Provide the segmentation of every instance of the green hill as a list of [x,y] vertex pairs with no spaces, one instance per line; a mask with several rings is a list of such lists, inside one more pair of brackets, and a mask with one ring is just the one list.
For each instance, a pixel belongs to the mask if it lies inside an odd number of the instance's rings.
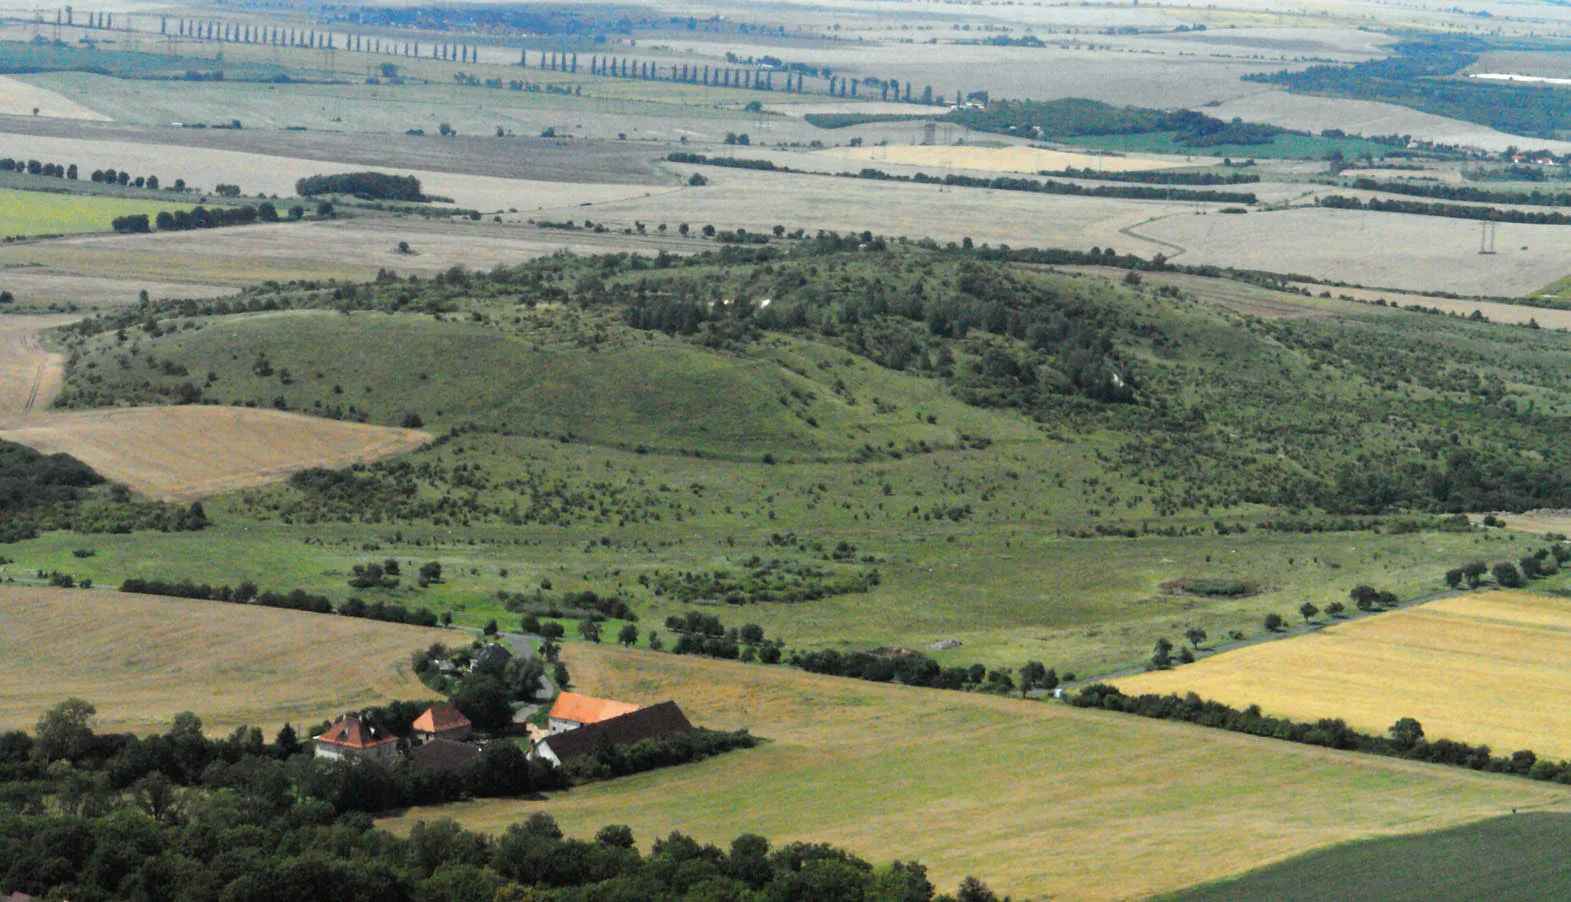
[[[436,586],[370,590],[369,597],[451,611],[464,623],[517,617],[495,593],[589,589],[626,598],[646,621],[720,599],[660,588],[770,581],[781,572],[824,589],[809,601],[749,603],[722,619],[757,623],[796,646],[850,648],[963,641],[941,659],[1015,664],[1032,657],[1084,673],[1141,659],[1160,635],[1258,633],[1263,615],[1342,600],[1361,582],[1411,596],[1441,589],[1444,571],[1473,559],[1517,559],[1527,545],[1473,530],[1450,512],[1569,506],[1566,334],[1369,306],[1305,303],[1305,318],[1257,320],[1167,286],[1051,270],[1032,254],[893,245],[858,236],[675,259],[553,257],[482,275],[452,271],[434,280],[266,287],[232,299],[159,303],[71,327],[61,338],[71,356],[64,405],[191,402],[248,403],[398,426],[412,415],[445,437],[416,455],[212,500],[213,528],[175,554],[134,537],[106,539],[93,559],[71,560],[69,538],[42,538],[15,556],[28,567],[68,567],[102,582],[134,576],[238,582],[347,595],[344,572],[381,551],[453,564],[454,579]],[[1184,580],[1252,585],[1255,593],[1212,597],[1169,590]]]
[[484,276],[458,274],[433,284],[383,283],[347,293],[281,291],[266,306],[342,308],[164,319],[142,310],[126,317],[143,324],[113,331],[114,320],[89,323],[75,342],[65,406],[172,400],[248,403],[396,425],[412,414],[426,423],[633,448],[797,461],[1029,440],[1092,455],[1113,507],[1142,518],[1262,505],[1284,512],[1376,513],[1403,510],[1443,512],[1571,506],[1571,448],[1560,441],[1571,410],[1571,377],[1559,362],[1571,346],[1565,334],[1371,307],[1332,316],[1260,321],[1166,290],[1054,273],[992,255],[896,247],[882,250],[739,254],[680,261],[552,259]]

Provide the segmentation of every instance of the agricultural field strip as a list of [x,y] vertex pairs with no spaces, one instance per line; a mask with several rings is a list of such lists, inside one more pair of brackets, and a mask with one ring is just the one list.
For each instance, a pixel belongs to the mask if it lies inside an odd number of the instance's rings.
[[337,467],[413,451],[433,438],[423,431],[346,423],[278,411],[202,406],[162,408],[130,408],[74,413],[56,413],[47,411],[62,385],[64,359],[39,346],[40,331],[70,321],[73,317],[0,317],[0,440],[17,442],[47,453],[67,452],[104,474],[152,497],[168,501],[189,501],[217,493],[264,484],[309,467]]
[[982,874],[1001,893],[1060,899],[1137,898],[1241,872],[1316,848],[1367,836],[1400,834],[1470,821],[1514,808],[1561,808],[1569,800],[1564,788],[1452,769],[1333,752],[1213,731],[1015,699],[864,683],[775,668],[573,644],[563,652],[578,689],[644,703],[675,698],[697,723],[717,728],[746,727],[771,742],[724,758],[590,786],[541,802],[494,800],[414,810],[384,824],[401,833],[418,821],[451,816],[466,826],[497,832],[537,810],[549,811],[573,835],[587,836],[604,823],[628,823],[644,844],[677,828],[704,841],[724,842],[740,831],[757,832],[778,843],[798,839],[834,842],[875,860],[914,856],[929,867],[936,884],[952,886],[967,873]]
[[[34,158],[91,169],[102,166],[155,175],[171,185],[176,178],[207,189],[219,183],[237,184],[249,195],[293,196],[297,179],[311,175],[366,169],[366,165],[241,151],[198,148],[175,143],[139,143],[120,140],[0,135],[0,155]],[[428,194],[452,198],[457,205],[492,210],[516,207],[544,207],[642,197],[651,186],[604,183],[573,183],[473,175],[379,165],[370,168],[396,175],[415,174]],[[192,203],[197,199],[181,197],[179,202]]]
[[337,468],[417,450],[434,438],[427,432],[336,421],[280,411],[198,405],[194,406],[127,408],[98,411],[50,414],[13,429],[0,430],[0,439],[25,445],[46,453],[67,453],[88,464],[104,476],[161,501],[182,502],[280,480],[297,471],[314,467]]
[[1250,646],[1168,671],[1154,672],[1113,681],[1125,693],[1193,691],[1240,708],[1257,703],[1268,713],[1302,719],[1340,717],[1362,732],[1381,733],[1400,717],[1417,717],[1431,737],[1486,744],[1504,753],[1523,748],[1554,759],[1571,758],[1571,716],[1546,701],[1571,689],[1571,678],[1558,666],[1571,651],[1571,601],[1518,592],[1441,599],[1418,607],[1335,625],[1299,638]]
[[174,715],[187,709],[198,714],[209,731],[220,734],[240,725],[257,724],[271,733],[288,721],[301,729],[356,707],[430,696],[428,691],[408,669],[408,654],[442,638],[439,632],[418,627],[276,609],[124,594],[109,591],[0,587],[0,729],[30,729],[44,709],[74,694],[97,705],[99,728],[144,733],[166,731]]
[[[663,185],[648,161],[661,152],[658,147],[641,143],[575,142],[527,138],[496,139],[467,136],[445,138],[434,136],[376,135],[374,141],[361,134],[264,130],[186,129],[116,123],[82,124],[0,115],[0,145],[19,139],[25,146],[48,139],[120,146],[129,144],[258,155],[288,159],[332,160],[341,166],[367,166],[517,180],[598,184]],[[115,165],[111,157],[96,165]]]
[[31,116],[35,114],[39,116],[59,119],[89,121],[109,121],[110,117],[81,105],[56,92],[10,76],[0,76],[0,114],[11,116]]

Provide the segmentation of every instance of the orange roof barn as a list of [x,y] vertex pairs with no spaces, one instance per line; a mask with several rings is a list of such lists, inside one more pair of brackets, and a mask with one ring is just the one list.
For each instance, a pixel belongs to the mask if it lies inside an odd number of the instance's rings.
[[550,719],[569,721],[581,724],[593,724],[639,710],[638,705],[569,692],[561,692],[557,698],[549,714]]

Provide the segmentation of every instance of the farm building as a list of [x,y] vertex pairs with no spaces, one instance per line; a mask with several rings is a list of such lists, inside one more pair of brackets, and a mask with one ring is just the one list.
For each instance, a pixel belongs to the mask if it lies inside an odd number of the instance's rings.
[[413,770],[431,773],[451,773],[459,771],[481,755],[481,749],[478,745],[441,738],[437,738],[416,747],[408,754],[408,765]]
[[358,715],[346,715],[333,724],[326,732],[314,737],[314,753],[317,758],[338,759],[348,759],[357,758],[376,761],[383,764],[390,764],[398,758],[398,740],[396,736]]
[[504,646],[500,644],[489,644],[474,656],[470,669],[474,670],[486,667],[498,667],[505,666],[512,657],[511,652]]
[[693,726],[675,702],[667,701],[548,736],[536,745],[530,756],[561,767],[593,751],[599,743],[606,742],[613,746],[626,746],[648,739],[654,739],[692,730]]
[[549,731],[554,735],[613,718],[639,710],[639,706],[622,702],[569,692],[561,692],[549,712]]
[[428,709],[413,721],[412,729],[416,737],[423,742],[428,742],[438,739],[443,739],[461,742],[469,737],[472,730],[472,724],[456,707],[449,703],[440,703]]

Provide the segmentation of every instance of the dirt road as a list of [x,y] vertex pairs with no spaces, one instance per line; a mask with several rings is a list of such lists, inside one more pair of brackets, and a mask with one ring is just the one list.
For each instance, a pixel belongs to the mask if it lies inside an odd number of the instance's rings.
[[74,316],[0,316],[0,428],[18,426],[37,420],[48,408],[61,388],[64,370],[64,357],[44,350],[40,335],[46,330],[76,320]]

